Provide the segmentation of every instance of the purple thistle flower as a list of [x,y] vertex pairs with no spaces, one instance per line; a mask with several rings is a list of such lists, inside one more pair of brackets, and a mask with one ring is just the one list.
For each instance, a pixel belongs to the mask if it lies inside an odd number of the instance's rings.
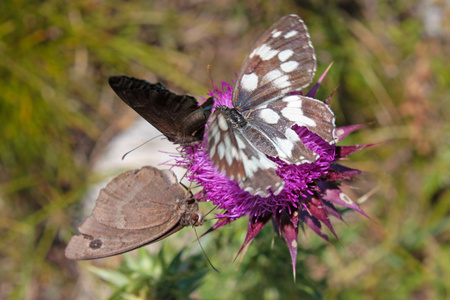
[[[178,161],[177,165],[187,168],[192,180],[203,187],[203,191],[197,195],[200,201],[212,201],[222,212],[216,214],[218,220],[207,233],[225,226],[237,219],[246,216],[249,221],[249,228],[244,242],[238,254],[246,247],[266,224],[271,220],[275,230],[282,239],[287,243],[291,256],[294,273],[296,265],[298,228],[304,224],[325,240],[329,241],[328,236],[321,231],[322,223],[337,237],[329,218],[330,214],[342,220],[342,216],[334,205],[337,204],[354,210],[368,217],[347,195],[340,190],[339,183],[343,180],[353,180],[355,175],[361,174],[359,170],[348,168],[335,163],[340,159],[354,152],[371,145],[339,146],[331,145],[305,127],[295,125],[291,128],[297,133],[304,144],[314,152],[320,155],[319,159],[312,163],[306,163],[299,165],[289,164],[277,158],[269,158],[278,164],[277,174],[285,183],[284,189],[277,195],[272,195],[266,198],[251,195],[240,188],[237,182],[231,180],[225,175],[218,171],[210,160],[208,151],[206,147],[206,138],[203,139],[203,144],[185,147],[181,150],[181,157]],[[213,110],[216,106],[221,105],[232,107],[232,98],[233,86],[222,81],[222,89],[216,88],[208,94],[216,99]],[[339,141],[351,132],[364,126],[363,124],[336,128],[336,134]],[[328,68],[307,94],[308,97],[314,97],[329,68]]]

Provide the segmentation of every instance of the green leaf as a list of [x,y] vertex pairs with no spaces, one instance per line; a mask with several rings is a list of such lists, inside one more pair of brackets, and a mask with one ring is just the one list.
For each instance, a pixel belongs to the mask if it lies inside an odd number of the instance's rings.
[[131,283],[128,277],[122,273],[118,271],[109,270],[98,268],[90,265],[89,270],[104,280],[118,287],[122,287]]

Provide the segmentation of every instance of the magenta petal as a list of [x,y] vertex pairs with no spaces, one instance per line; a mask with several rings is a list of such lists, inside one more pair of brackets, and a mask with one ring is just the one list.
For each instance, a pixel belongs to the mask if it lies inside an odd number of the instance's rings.
[[337,158],[343,158],[357,151],[373,145],[374,144],[366,144],[368,145],[363,145],[345,146],[336,146],[336,154]]
[[332,65],[332,63],[330,63],[330,64],[327,68],[323,73],[319,79],[313,86],[309,91],[306,96],[310,97],[315,98],[315,96],[317,92],[319,87],[323,81],[325,77],[330,69]]
[[306,203],[307,208],[310,214],[326,225],[337,239],[339,239],[338,238],[330,221],[327,212],[321,199],[317,197],[311,196],[309,199],[305,201]]
[[330,242],[330,241],[327,235],[321,232],[321,224],[319,220],[313,216],[310,215],[306,209],[302,209],[299,213],[300,220],[304,223],[318,235],[328,242]]
[[324,181],[328,181],[345,180],[354,180],[354,178],[352,176],[344,174],[340,172],[330,169],[326,175],[327,176],[322,177],[321,179]]
[[309,131],[306,127],[295,124],[292,128],[299,136],[302,141],[305,145],[307,147],[315,153],[327,160],[333,160],[335,155],[335,146],[331,145],[324,140],[318,135]]
[[338,87],[336,87],[330,95],[325,99],[324,103],[329,104],[330,101],[332,97],[336,91]]
[[331,182],[318,182],[318,186],[322,191],[324,195],[322,198],[323,199],[331,202],[354,210],[369,218],[364,212],[356,203],[351,200],[349,196],[342,192],[336,184]]
[[272,218],[272,224],[274,228],[274,230],[278,237],[282,238],[280,227],[276,218]]
[[254,238],[266,224],[270,219],[272,216],[271,214],[267,214],[266,216],[260,217],[256,220],[251,220],[249,226],[246,237],[243,244],[238,252],[236,256],[238,256],[241,252]]
[[362,173],[362,171],[337,164],[333,164],[330,166],[332,170],[336,171],[343,174],[344,175],[349,177],[358,175]]
[[227,225],[236,220],[235,218],[225,217],[219,217],[219,220],[209,229],[204,233],[201,236],[201,237],[217,229],[222,228],[222,227]]
[[196,194],[195,195],[195,199],[199,202],[207,202],[208,200],[208,198],[206,192],[203,190],[201,191]]
[[299,214],[296,209],[289,214],[285,211],[284,211],[276,217],[290,252],[292,262],[294,278],[295,278],[296,263],[297,255],[298,241],[297,243],[298,233]]
[[336,128],[336,135],[338,139],[339,142],[349,134],[356,130],[366,126],[366,124],[360,124],[356,125],[352,125]]
[[325,209],[327,213],[332,215],[336,217],[337,218],[342,221],[343,220],[341,214],[339,212],[332,203],[326,200],[322,200]]

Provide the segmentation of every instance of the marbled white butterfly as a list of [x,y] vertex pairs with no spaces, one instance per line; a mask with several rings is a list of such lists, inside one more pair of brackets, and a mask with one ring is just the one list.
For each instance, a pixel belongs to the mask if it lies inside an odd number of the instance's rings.
[[320,101],[298,94],[300,90],[312,83],[316,68],[316,61],[314,51],[306,26],[297,15],[288,15],[279,20],[259,39],[241,68],[232,97],[233,108],[217,106],[210,119],[207,139],[210,158],[216,167],[227,175],[230,179],[238,181],[241,188],[253,195],[269,196],[269,189],[275,195],[279,194],[284,187],[284,181],[276,174],[277,164],[266,157],[276,157],[288,163],[297,165],[314,162],[319,157],[303,144],[299,137],[291,128],[294,124],[305,126],[331,144],[335,142],[335,117],[328,105]]

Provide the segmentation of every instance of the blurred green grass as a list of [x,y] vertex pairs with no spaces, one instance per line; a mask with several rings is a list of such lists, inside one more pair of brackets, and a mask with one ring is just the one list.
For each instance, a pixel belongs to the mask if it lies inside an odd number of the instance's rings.
[[[155,81],[159,79],[175,90],[204,96],[210,85],[206,66],[211,65],[211,77],[218,83],[223,80],[230,82],[257,37],[283,14],[298,13],[308,25],[317,54],[320,74],[332,60],[333,66],[318,96],[323,99],[336,87],[340,86],[332,99],[338,125],[365,123],[372,124],[346,139],[344,143],[379,143],[373,147],[354,154],[346,164],[367,171],[352,192],[355,200],[371,190],[377,190],[361,207],[376,221],[370,221],[354,213],[345,214],[348,225],[334,222],[341,244],[327,245],[309,232],[299,238],[301,245],[297,273],[298,283],[293,284],[287,248],[275,238],[274,249],[270,248],[272,236],[270,227],[251,245],[239,269],[231,263],[245,235],[245,221],[210,236],[205,249],[222,273],[208,272],[193,298],[277,299],[282,298],[331,299],[448,299],[450,295],[450,177],[450,124],[447,120],[450,113],[450,64],[448,59],[450,34],[448,20],[444,19],[440,30],[427,28],[426,13],[437,7],[448,13],[450,8],[436,2],[402,2],[378,1],[371,4],[357,1],[309,2],[256,1],[245,3],[237,1],[206,2],[186,1],[173,2],[157,1],[29,1],[0,2],[0,119],[2,142],[0,146],[0,265],[0,299],[66,299],[80,295],[80,276],[89,276],[85,269],[91,264],[107,264],[108,260],[78,264],[65,259],[63,253],[65,244],[73,233],[79,213],[79,202],[93,179],[90,170],[107,142],[130,123],[130,115],[108,87],[107,78],[112,75],[126,74]],[[93,288],[85,296],[94,299],[105,283],[91,275]],[[177,253],[166,248],[168,256]],[[177,244],[175,237],[166,243]]]

